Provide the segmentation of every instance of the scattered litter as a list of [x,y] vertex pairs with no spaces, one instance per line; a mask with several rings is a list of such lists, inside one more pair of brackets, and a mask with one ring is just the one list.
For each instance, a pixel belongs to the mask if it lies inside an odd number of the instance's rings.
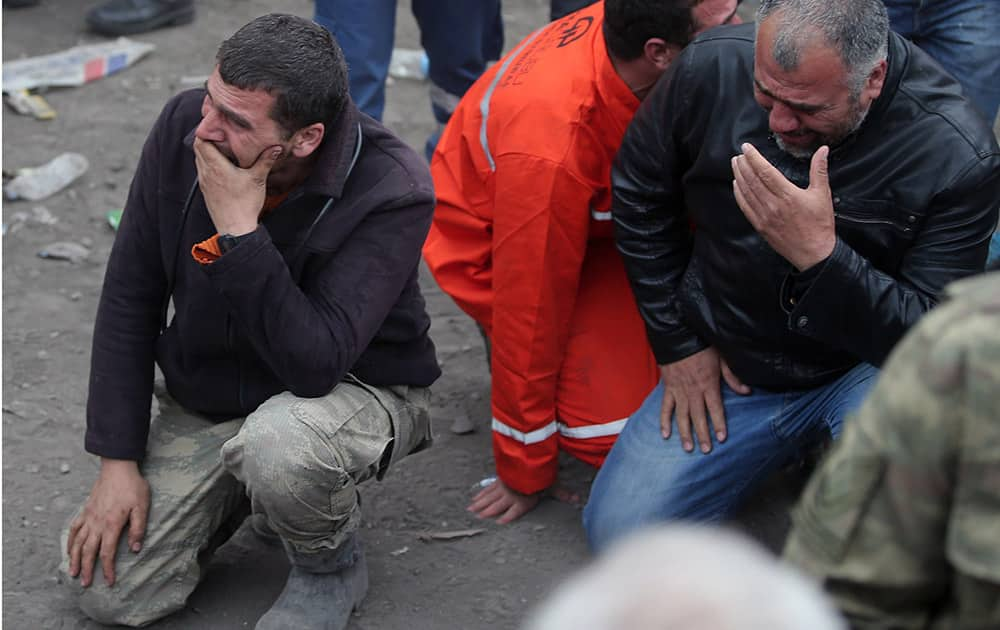
[[57,242],[48,245],[38,252],[38,256],[42,258],[58,260],[65,260],[74,263],[79,263],[86,259],[90,254],[90,250],[81,244],[72,242]]
[[69,464],[64,462],[60,464],[59,471],[62,474],[67,474],[71,471]]
[[41,87],[66,87],[77,86],[117,72],[136,62],[155,48],[152,44],[121,38],[113,41],[78,46],[51,54],[5,62],[2,66],[2,91],[10,95],[16,91]]
[[39,95],[30,93],[27,89],[18,89],[6,94],[6,102],[19,114],[31,116],[39,120],[50,120],[56,118],[56,112],[44,98]]
[[485,488],[491,485],[497,481],[497,476],[489,476],[479,481],[476,485],[481,488]]
[[463,435],[475,432],[475,426],[467,414],[463,412],[459,412],[453,421],[450,427],[451,432],[458,435]]
[[409,551],[409,547],[408,546],[404,546],[400,548],[390,552],[391,557],[392,556],[399,556],[408,552]]
[[5,413],[9,413],[17,417],[24,418],[27,417],[16,409],[11,406],[7,405],[3,405],[0,409]]
[[392,50],[389,68],[389,76],[402,79],[424,80],[427,76],[429,63],[425,52],[421,49],[415,49],[395,48]]
[[71,301],[79,301],[82,297],[82,292],[76,291],[72,293],[71,293],[69,297]]
[[46,206],[36,206],[32,208],[30,219],[35,222],[46,225],[53,225],[58,223],[58,218],[53,215]]
[[420,540],[426,541],[437,540],[450,540],[475,536],[484,532],[485,528],[470,529],[446,531],[431,531],[418,533],[417,536]]
[[12,234],[20,229],[29,222],[44,225],[53,225],[58,222],[58,218],[53,215],[45,206],[35,206],[30,213],[25,211],[19,211],[12,214],[10,222],[3,224],[2,229],[3,235]]
[[116,209],[108,212],[106,216],[108,223],[114,231],[117,231],[120,224],[121,219],[123,211],[122,209]]
[[44,165],[34,168],[20,169],[16,177],[4,186],[4,193],[7,199],[25,199],[33,201],[41,200],[63,189],[87,171],[89,167],[88,159],[81,154],[68,152],[60,155]]

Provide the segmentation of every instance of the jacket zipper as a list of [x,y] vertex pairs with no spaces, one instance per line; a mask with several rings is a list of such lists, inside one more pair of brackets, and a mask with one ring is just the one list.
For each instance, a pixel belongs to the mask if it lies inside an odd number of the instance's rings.
[[834,214],[835,218],[851,222],[865,224],[881,224],[886,225],[900,229],[904,231],[909,231],[910,227],[899,225],[891,221],[882,219],[862,219],[848,216],[835,212]]

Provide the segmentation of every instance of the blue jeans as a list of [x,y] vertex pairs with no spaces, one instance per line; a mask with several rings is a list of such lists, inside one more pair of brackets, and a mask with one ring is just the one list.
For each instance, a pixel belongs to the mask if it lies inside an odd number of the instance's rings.
[[988,266],[992,264],[1000,262],[1000,230],[997,230],[991,239],[988,255],[987,264]]
[[[461,96],[484,71],[489,61],[498,59],[503,47],[503,28],[499,0],[412,0],[412,10],[421,32],[421,44],[427,54],[429,62],[428,75],[433,86],[431,94],[432,111],[440,127],[432,137],[433,144]],[[397,0],[315,0],[315,21],[329,30],[341,46],[348,64],[351,96],[360,110],[381,121],[385,104],[385,85],[394,41]],[[433,149],[429,145],[428,159]]]
[[912,41],[931,56],[961,84],[967,97],[992,126],[1000,106],[1000,3],[996,0],[884,0],[893,30]]
[[730,515],[756,483],[791,459],[804,447],[827,434],[838,437],[844,417],[858,407],[875,381],[879,370],[867,364],[861,364],[833,382],[811,390],[780,393],[756,389],[749,395],[739,395],[723,383],[722,390],[727,423],[728,440],[715,444],[710,454],[702,454],[697,448],[691,453],[683,451],[676,430],[667,441],[661,437],[659,416],[663,394],[663,383],[658,385],[629,420],[595,479],[583,517],[584,526],[592,549],[598,551],[632,531],[652,523],[669,520],[718,521]]

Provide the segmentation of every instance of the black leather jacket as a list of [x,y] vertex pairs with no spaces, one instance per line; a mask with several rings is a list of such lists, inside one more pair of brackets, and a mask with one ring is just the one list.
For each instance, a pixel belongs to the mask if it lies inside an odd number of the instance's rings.
[[829,171],[838,240],[830,258],[800,275],[755,232],[734,201],[730,160],[743,142],[750,142],[790,180],[805,188],[810,164],[783,154],[769,134],[767,114],[753,98],[753,24],[714,29],[688,46],[640,107],[626,134],[612,173],[614,219],[617,239],[658,363],[670,363],[714,345],[744,383],[780,391],[815,386],[830,381],[861,361],[880,365],[899,338],[934,304],[940,290],[950,281],[983,269],[1000,202],[1000,152],[991,131],[960,94],[960,87],[930,58],[900,36],[890,34],[887,82],[860,129],[830,151]]

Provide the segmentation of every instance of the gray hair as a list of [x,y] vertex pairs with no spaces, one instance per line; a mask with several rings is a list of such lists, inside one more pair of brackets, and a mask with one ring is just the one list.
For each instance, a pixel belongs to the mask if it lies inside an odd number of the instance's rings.
[[826,600],[817,586],[743,536],[731,531],[675,524],[648,530],[617,545],[595,563],[562,585],[527,622],[526,630],[661,630],[667,628],[696,628],[703,630],[846,630],[846,626]]
[[848,84],[854,97],[860,94],[866,80],[875,66],[888,56],[889,19],[882,0],[761,0],[756,16],[757,25],[773,15],[778,21],[773,49],[774,60],[786,71],[796,70],[801,52],[810,39],[818,34],[825,39],[824,43],[837,51],[848,74]]

